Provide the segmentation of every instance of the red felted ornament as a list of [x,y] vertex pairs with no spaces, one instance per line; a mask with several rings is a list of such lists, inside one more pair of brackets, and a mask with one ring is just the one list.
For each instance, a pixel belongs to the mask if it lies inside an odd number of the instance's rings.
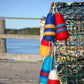
[[56,39],[59,40],[64,40],[68,39],[69,35],[69,33],[68,33],[66,24],[62,14],[60,13],[56,13],[55,15],[55,19],[56,31]]

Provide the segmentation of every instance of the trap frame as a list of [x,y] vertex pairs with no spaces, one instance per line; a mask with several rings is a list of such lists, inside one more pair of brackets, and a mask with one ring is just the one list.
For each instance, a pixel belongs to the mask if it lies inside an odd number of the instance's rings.
[[56,47],[55,57],[56,57],[57,66],[58,66],[57,68],[59,76],[60,83],[63,84],[83,84],[84,82],[84,2],[75,2],[71,3],[59,2],[54,2],[51,4],[50,11],[53,11],[53,13],[59,12],[63,14],[67,25],[67,28],[69,32],[69,37],[65,42],[67,54],[66,56],[64,50],[63,46],[63,42],[62,41],[58,41],[58,40],[54,42],[54,46]]

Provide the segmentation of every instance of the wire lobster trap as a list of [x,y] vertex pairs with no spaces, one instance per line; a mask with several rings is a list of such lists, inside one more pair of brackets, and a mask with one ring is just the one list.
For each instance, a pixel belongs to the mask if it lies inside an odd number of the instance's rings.
[[57,67],[58,65],[57,69],[59,74],[60,84],[83,84],[84,82],[84,2],[75,2],[71,3],[59,2],[53,2],[51,5],[50,11],[54,10],[53,11],[53,13],[58,12],[62,13],[63,14],[67,25],[67,29],[68,29],[70,35],[69,36],[68,40],[66,40],[65,44],[66,46],[67,55],[66,57],[64,49],[63,45],[63,42],[56,40],[58,41],[54,42],[54,46],[56,46],[56,50],[55,55],[57,63]]

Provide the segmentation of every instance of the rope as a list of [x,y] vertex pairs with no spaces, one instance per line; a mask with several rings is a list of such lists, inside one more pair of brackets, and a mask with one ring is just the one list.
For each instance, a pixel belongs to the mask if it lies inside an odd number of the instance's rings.
[[64,39],[63,42],[65,54],[67,56],[65,44],[65,43]]
[[66,57],[66,74],[65,72],[66,76],[66,81],[68,84],[67,73],[67,56],[65,44],[65,41],[63,40],[64,49]]

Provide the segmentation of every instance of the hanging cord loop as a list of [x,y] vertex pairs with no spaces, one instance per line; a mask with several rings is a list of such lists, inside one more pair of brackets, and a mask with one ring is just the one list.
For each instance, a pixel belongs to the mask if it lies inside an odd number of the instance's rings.
[[55,41],[52,41],[52,48],[51,61],[51,66],[50,64],[51,70],[53,65],[54,69],[58,70],[57,69],[57,60],[55,54],[56,50]]
[[57,69],[57,64],[56,53],[57,50],[55,45],[55,41],[53,41],[53,45],[54,53],[54,61],[55,69]]

